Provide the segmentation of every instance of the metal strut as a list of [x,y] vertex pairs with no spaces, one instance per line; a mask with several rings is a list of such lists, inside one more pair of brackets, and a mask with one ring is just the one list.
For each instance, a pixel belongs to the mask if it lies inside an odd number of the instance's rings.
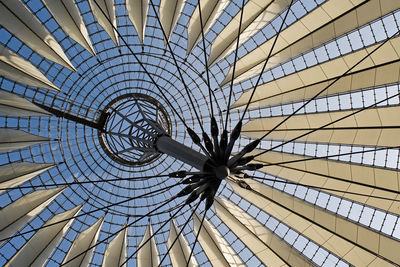
[[33,102],[34,104],[47,111],[58,117],[61,117],[75,122],[81,124],[85,125],[89,127],[94,128],[100,131],[104,130],[105,123],[109,114],[104,112],[101,112],[99,119],[96,121],[91,121],[81,117],[67,113],[57,109],[39,103]]
[[208,159],[209,158],[199,152],[192,149],[174,140],[170,136],[162,135],[156,139],[155,146],[157,150],[181,161],[201,171],[203,171]]

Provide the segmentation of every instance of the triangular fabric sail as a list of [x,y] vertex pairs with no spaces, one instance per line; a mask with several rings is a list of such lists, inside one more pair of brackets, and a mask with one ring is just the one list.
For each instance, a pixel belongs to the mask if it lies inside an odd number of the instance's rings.
[[26,60],[6,47],[0,45],[0,75],[1,75],[9,79],[26,85],[44,88],[56,91],[60,91],[60,89],[50,81],[34,66],[30,62]]
[[113,28],[117,28],[117,22],[115,12],[115,7],[112,0],[89,0],[89,3],[94,15],[101,26],[107,33],[117,47],[119,44],[119,40],[118,35],[115,29]]
[[42,163],[20,162],[11,163],[0,166],[0,189],[4,188],[8,188],[15,187],[29,180],[46,171],[55,166],[55,164],[49,163]]
[[[202,227],[199,234],[198,241],[202,247],[205,253],[209,259],[212,265],[217,266],[245,266],[241,259],[237,256],[235,252],[230,246],[227,242],[215,228],[207,219],[204,219]],[[193,217],[194,229],[194,233],[197,234],[199,230],[201,223],[202,218],[196,212]]]
[[[181,233],[178,238],[178,233],[180,232],[179,228],[178,228],[175,223],[173,219],[170,224],[170,229],[168,239],[168,248],[170,248],[169,257],[170,255],[171,262],[173,266],[186,266],[187,260],[190,254],[190,248],[186,240],[182,234],[183,233]],[[196,260],[194,256],[192,255],[188,266],[193,267],[198,265],[197,261]],[[175,241],[176,237],[178,239]]]
[[149,0],[127,0],[126,5],[126,7],[128,11],[129,17],[133,24],[138,34],[139,39],[142,44],[144,42],[145,32],[147,20],[147,15],[149,8]]
[[82,232],[80,234],[74,241],[63,261],[64,266],[89,266],[94,250],[93,248],[79,256],[78,255],[88,249],[96,243],[99,236],[100,232],[104,219],[100,218],[97,222]]
[[73,0],[59,0],[61,1],[43,0],[44,3],[55,19],[63,30],[73,39],[81,45],[93,55],[95,55],[95,52],[83,19],[77,6],[75,5]]
[[37,18],[32,14],[27,6],[20,0],[14,0],[12,1],[9,0],[0,2],[0,24],[26,44],[36,52],[44,57],[57,63],[73,71],[77,71],[65,54],[62,48],[57,41]]
[[106,267],[111,266],[122,266],[121,265],[126,259],[126,255],[127,243],[126,238],[127,240],[127,228],[125,228],[125,229],[118,233],[113,240],[110,241],[106,251],[105,250],[102,266]]
[[21,130],[10,129],[4,128],[0,128],[0,153],[12,152],[18,149],[22,149],[33,145],[38,144],[49,141],[49,138],[39,136],[31,134]]
[[15,94],[0,89],[0,116],[13,116],[17,117],[34,116],[48,116],[51,114],[46,111],[35,105],[29,101]]
[[0,239],[7,238],[12,236],[19,230],[35,217],[41,213],[55,198],[61,194],[65,187],[58,188],[42,190],[38,190],[31,193],[25,195],[15,201],[9,205],[0,210]]
[[44,265],[64,237],[69,228],[73,222],[75,217],[81,210],[82,206],[81,205],[61,213],[57,214],[49,220],[42,226],[46,227],[38,230],[18,252],[9,260],[5,266],[35,266],[39,267]]
[[159,253],[157,248],[156,241],[154,237],[152,237],[153,234],[150,223],[146,228],[146,230],[140,243],[139,242],[139,247],[141,247],[137,253],[137,266],[140,267],[155,267],[159,265],[160,264]]

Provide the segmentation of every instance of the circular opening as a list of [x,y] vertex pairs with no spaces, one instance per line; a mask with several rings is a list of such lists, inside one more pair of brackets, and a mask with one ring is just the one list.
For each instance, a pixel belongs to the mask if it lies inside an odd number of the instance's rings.
[[161,154],[155,149],[154,144],[157,136],[164,134],[170,135],[171,131],[171,124],[168,114],[162,105],[155,99],[147,95],[135,93],[120,96],[109,103],[102,113],[106,115],[106,119],[103,130],[99,132],[99,137],[100,143],[107,155],[114,160],[122,164],[133,166],[138,165],[142,166],[150,163],[157,159]]

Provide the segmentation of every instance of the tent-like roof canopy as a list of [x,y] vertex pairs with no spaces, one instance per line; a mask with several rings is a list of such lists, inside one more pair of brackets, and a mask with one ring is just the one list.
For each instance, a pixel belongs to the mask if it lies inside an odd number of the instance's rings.
[[[1,0],[0,8],[0,266],[135,266],[400,266],[400,115],[400,1],[389,0]],[[215,163],[215,172],[189,164],[192,159],[175,156],[180,150],[165,153],[158,141],[162,137],[176,147],[183,144],[187,153]],[[193,185],[191,198],[182,197],[183,182]],[[224,144],[224,130],[229,134]]]

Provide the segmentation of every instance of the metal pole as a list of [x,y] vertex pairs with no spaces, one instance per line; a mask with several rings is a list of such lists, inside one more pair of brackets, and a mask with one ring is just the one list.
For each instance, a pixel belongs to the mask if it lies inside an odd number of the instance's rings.
[[208,159],[206,156],[170,138],[169,136],[164,135],[157,138],[155,145],[158,151],[159,151],[179,160],[201,171],[203,171],[205,165]]

